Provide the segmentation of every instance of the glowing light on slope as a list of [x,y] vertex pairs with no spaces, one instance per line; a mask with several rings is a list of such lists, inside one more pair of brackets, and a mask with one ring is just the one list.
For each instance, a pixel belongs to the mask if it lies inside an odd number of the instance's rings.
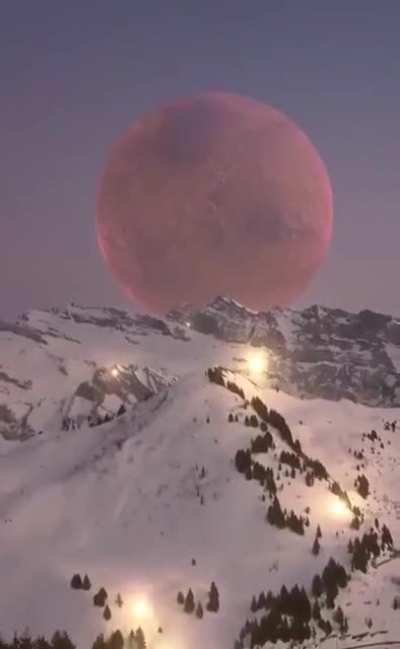
[[118,377],[119,373],[119,370],[117,366],[115,366],[111,371],[111,373],[114,378]]
[[140,621],[152,618],[154,614],[153,608],[150,602],[146,596],[136,596],[133,600],[131,606],[131,610],[136,619],[140,620]]
[[329,510],[335,517],[344,519],[345,518],[350,518],[351,513],[345,503],[339,498],[335,498],[330,504]]
[[264,351],[254,351],[249,354],[247,361],[247,366],[249,373],[255,375],[260,374],[266,371],[268,366],[268,361],[267,356]]

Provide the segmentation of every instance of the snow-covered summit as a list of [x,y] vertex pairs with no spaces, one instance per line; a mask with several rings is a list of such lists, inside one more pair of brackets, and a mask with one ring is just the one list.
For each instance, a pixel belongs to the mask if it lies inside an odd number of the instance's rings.
[[[245,356],[249,347],[263,347],[268,355],[267,383],[296,396],[337,400],[343,398],[364,404],[394,407],[400,405],[400,322],[390,316],[364,311],[357,314],[316,306],[299,311],[278,308],[264,312],[251,311],[230,298],[218,297],[202,310],[187,305],[170,312],[166,318],[113,308],[85,307],[71,303],[66,307],[32,311],[20,317],[16,323],[0,322],[0,433],[7,437],[26,436],[50,426],[59,426],[74,402],[74,410],[78,415],[77,397],[82,390],[81,384],[98,382],[99,370],[109,371],[111,380],[99,390],[91,392],[93,398],[79,401],[83,414],[104,415],[122,403],[134,400],[167,384],[194,368],[221,361],[224,366],[237,366]],[[116,363],[126,368],[117,378],[111,374]],[[128,372],[130,378],[123,391],[117,385]]]
[[391,407],[400,405],[400,322],[396,318],[366,310],[355,313],[315,305],[301,310],[276,308],[265,312],[253,312],[229,298],[218,297],[203,309],[186,307],[172,311],[168,317],[179,322],[189,322],[194,330],[217,337],[220,341],[265,347],[270,355],[269,378],[287,392],[305,397],[319,397],[335,400],[345,398],[361,403]]

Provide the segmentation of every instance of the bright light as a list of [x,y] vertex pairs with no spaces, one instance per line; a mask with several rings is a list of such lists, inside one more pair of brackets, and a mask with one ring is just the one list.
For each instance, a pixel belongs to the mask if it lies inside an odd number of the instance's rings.
[[191,323],[188,321],[184,324],[186,324],[186,327],[190,328],[191,327]]
[[247,364],[248,370],[251,374],[259,374],[266,371],[268,365],[266,353],[262,351],[253,351],[249,356],[247,360]]
[[153,617],[153,608],[151,604],[148,599],[144,596],[138,596],[133,600],[131,609],[134,616],[139,620],[144,620]]
[[330,510],[333,515],[339,518],[349,518],[351,514],[350,510],[348,508],[344,502],[339,498],[338,497],[334,499],[330,505]]
[[117,367],[116,367],[111,370],[111,373],[113,377],[117,377],[119,373],[119,371]]

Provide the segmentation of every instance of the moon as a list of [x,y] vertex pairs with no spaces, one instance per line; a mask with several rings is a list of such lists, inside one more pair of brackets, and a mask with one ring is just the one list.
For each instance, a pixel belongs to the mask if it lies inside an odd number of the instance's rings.
[[332,231],[332,190],[326,168],[308,137],[284,114],[268,105],[244,96],[224,93],[206,93],[174,102],[150,112],[134,123],[112,150],[99,184],[96,224],[98,245],[107,265],[127,296],[150,311],[161,314],[185,302],[200,307],[219,295],[229,296],[255,310],[289,306],[302,295],[319,268],[328,250]]

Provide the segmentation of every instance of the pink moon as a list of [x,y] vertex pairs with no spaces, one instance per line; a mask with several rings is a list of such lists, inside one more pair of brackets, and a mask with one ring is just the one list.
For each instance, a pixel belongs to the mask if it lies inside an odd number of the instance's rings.
[[97,200],[97,240],[106,264],[126,294],[137,303],[154,313],[163,313],[183,303],[201,306],[220,295],[233,297],[248,307],[258,310],[290,305],[302,295],[319,268],[329,246],[332,230],[332,190],[325,166],[308,137],[283,113],[267,105],[243,96],[221,93],[206,93],[176,102],[149,113],[135,123],[114,147],[101,178]]

